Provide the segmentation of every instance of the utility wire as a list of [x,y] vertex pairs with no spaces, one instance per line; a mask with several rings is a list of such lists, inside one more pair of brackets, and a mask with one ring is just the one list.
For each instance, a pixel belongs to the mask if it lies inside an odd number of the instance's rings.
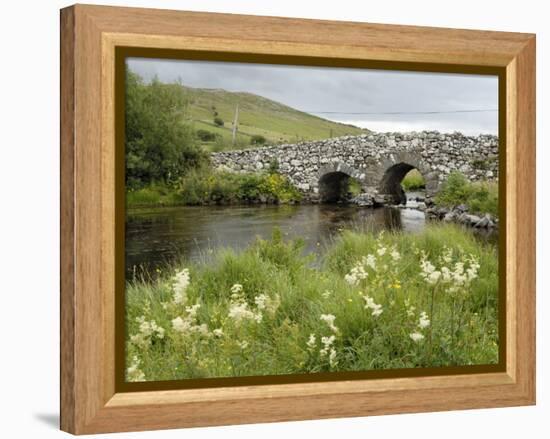
[[327,111],[313,111],[301,110],[301,111],[312,114],[328,114],[351,115],[406,115],[425,114],[423,115],[432,114],[445,114],[468,113],[495,112],[499,109],[473,109],[471,110],[459,110],[437,111],[416,111],[404,112],[400,111],[392,112],[349,112]]

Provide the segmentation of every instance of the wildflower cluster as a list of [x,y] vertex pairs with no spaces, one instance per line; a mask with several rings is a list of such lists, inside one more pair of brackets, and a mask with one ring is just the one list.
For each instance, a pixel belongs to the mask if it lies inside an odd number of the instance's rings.
[[[348,233],[327,253],[322,265],[312,265],[300,252],[280,247],[255,247],[242,253],[221,253],[211,265],[180,269],[170,277],[159,276],[150,283],[136,281],[127,283],[128,331],[125,372],[128,381],[185,379],[199,377],[256,376],[284,373],[314,373],[330,371],[363,370],[441,365],[492,364],[498,357],[497,305],[498,277],[494,250],[467,238],[460,239],[460,231],[449,228],[454,237],[451,241],[445,229],[427,237],[395,233],[377,237],[367,234]],[[285,293],[280,297],[272,290],[275,286]]]
[[254,307],[249,306],[244,293],[243,286],[237,283],[231,287],[231,301],[228,315],[237,325],[246,320],[250,320],[259,323],[263,321],[264,311],[274,315],[279,305],[280,301],[278,294],[273,298],[271,298],[265,294],[260,294],[254,298]]
[[186,294],[186,290],[190,283],[190,277],[189,270],[186,268],[176,273],[173,279],[173,302],[176,304],[181,304],[185,303],[187,299]]
[[193,305],[185,307],[185,312],[183,316],[179,316],[171,320],[173,330],[178,333],[184,336],[188,336],[193,334],[197,334],[205,336],[210,336],[209,330],[207,324],[204,323],[200,324],[197,321],[197,312],[201,305],[197,303]]
[[139,368],[141,362],[137,356],[134,356],[132,362],[128,368],[127,369],[127,380],[132,382],[136,382],[145,381],[145,375]]
[[418,320],[417,329],[411,333],[409,335],[412,340],[416,342],[418,342],[424,339],[425,337],[423,333],[421,331],[426,328],[430,326],[430,320],[426,312],[423,311],[420,315],[419,319]]
[[326,323],[332,332],[333,331],[334,333],[338,333],[338,328],[334,325],[335,317],[334,315],[330,314],[322,314],[320,317],[320,319]]
[[[319,357],[322,359],[328,357],[329,366],[332,368],[336,367],[338,363],[337,358],[337,352],[334,345],[336,337],[339,333],[339,328],[334,324],[336,317],[331,314],[321,314],[320,319],[321,321],[325,322],[329,329],[332,333],[326,336],[320,336]],[[314,353],[318,347],[316,334],[311,333],[306,343],[307,349],[310,353]]]
[[480,266],[478,259],[473,255],[466,255],[463,260],[455,260],[452,249],[446,249],[439,259],[440,267],[439,269],[429,260],[424,252],[422,252],[420,265],[421,270],[420,274],[424,281],[430,285],[434,285],[440,283],[447,287],[447,291],[451,293],[459,291],[465,291],[472,281],[478,277],[478,273]]
[[381,233],[377,241],[377,246],[375,254],[369,253],[354,264],[349,273],[344,276],[344,278],[348,284],[355,286],[359,285],[361,281],[368,278],[370,272],[372,275],[378,271],[387,271],[390,265],[397,263],[401,259],[401,255],[395,245],[389,247],[383,243],[383,233]]
[[147,321],[145,316],[140,316],[135,319],[139,324],[139,332],[135,334],[130,337],[130,341],[136,345],[142,348],[147,348],[151,343],[154,338],[160,339],[164,339],[165,332],[164,328],[160,327],[154,320]]
[[373,311],[372,312],[371,315],[377,317],[382,314],[383,310],[381,304],[376,304],[373,299],[369,296],[367,295],[363,295],[365,296],[362,296],[366,303],[365,305],[365,309],[369,309]]

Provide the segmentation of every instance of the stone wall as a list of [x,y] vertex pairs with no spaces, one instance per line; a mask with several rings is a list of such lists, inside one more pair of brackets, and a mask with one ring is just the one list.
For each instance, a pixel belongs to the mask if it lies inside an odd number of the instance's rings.
[[383,194],[392,192],[409,169],[417,168],[425,178],[427,186],[426,191],[429,196],[434,194],[450,172],[459,171],[473,181],[484,179],[493,180],[498,179],[498,137],[490,135],[466,136],[459,133],[443,134],[436,132],[421,132],[419,133],[375,133],[356,136],[349,136],[295,144],[287,144],[251,149],[216,153],[212,153],[212,161],[215,167],[229,169],[236,172],[256,172],[269,168],[270,164],[276,162],[281,173],[285,175],[310,199],[318,199],[324,180],[335,180],[323,178],[330,174],[354,177],[358,179],[366,192]]

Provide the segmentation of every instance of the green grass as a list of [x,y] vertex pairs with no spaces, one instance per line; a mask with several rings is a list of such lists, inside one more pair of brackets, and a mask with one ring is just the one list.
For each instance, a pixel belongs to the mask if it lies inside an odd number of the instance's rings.
[[[244,251],[218,250],[209,263],[183,264],[176,269],[189,268],[190,279],[181,272],[179,286],[175,282],[173,269],[163,272],[154,282],[137,279],[127,282],[127,323],[129,337],[127,343],[128,379],[133,381],[304,373],[479,364],[490,364],[498,361],[497,298],[498,274],[496,248],[476,241],[468,231],[452,225],[429,226],[422,234],[382,234],[346,232],[329,247],[323,260],[313,265],[311,257],[303,256],[301,242],[284,242],[277,230],[271,240],[259,240]],[[468,285],[460,286],[454,281],[446,281],[443,276],[433,285],[424,279],[422,259],[426,257],[440,274],[446,266],[453,272],[463,263],[466,270],[476,261],[480,268]],[[355,283],[359,264],[368,275]],[[373,254],[375,269],[361,259]],[[410,334],[422,339],[415,342]]]
[[488,213],[498,217],[498,183],[490,181],[476,182],[471,182],[462,174],[454,171],[443,184],[434,201],[437,205],[449,207],[453,207],[462,204],[468,205],[469,212],[481,214]]
[[405,191],[412,191],[425,188],[425,181],[421,173],[417,169],[413,169],[407,173],[401,183],[401,185]]
[[[253,147],[250,142],[252,135],[260,135],[266,138],[267,144],[288,143],[295,143],[301,141],[317,140],[346,135],[359,135],[370,131],[350,125],[330,121],[295,109],[261,96],[250,93],[240,92],[231,92],[219,89],[201,89],[182,86],[189,102],[186,111],[185,120],[193,123],[197,129],[202,129],[210,131],[221,136],[217,143],[207,142],[202,143],[209,150],[239,149]],[[234,147],[231,142],[232,134],[232,123],[237,103],[239,107],[239,119],[237,143]],[[214,124],[214,117],[219,117],[224,121],[224,125],[220,127]]]
[[140,189],[128,190],[126,194],[126,204],[128,208],[141,207],[191,205],[219,205],[261,203],[283,204],[301,201],[302,194],[295,188],[286,177],[276,173],[249,173],[243,174],[237,173],[216,171],[206,167],[190,171],[175,185],[169,186],[155,183]]
[[133,190],[131,189],[127,190],[126,195],[126,203],[127,207],[133,207],[174,206],[183,204],[183,199],[175,190],[163,184],[158,183],[154,183],[143,188]]
[[274,203],[287,203],[301,200],[301,193],[290,182],[286,177],[276,173],[238,173],[209,170],[190,171],[180,182],[177,190],[183,204],[190,205],[219,204],[242,204],[263,202]]

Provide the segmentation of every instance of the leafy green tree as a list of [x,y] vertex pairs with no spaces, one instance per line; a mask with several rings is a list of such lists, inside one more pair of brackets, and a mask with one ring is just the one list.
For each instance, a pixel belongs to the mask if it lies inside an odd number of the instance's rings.
[[184,89],[179,84],[163,84],[156,77],[149,83],[145,83],[140,76],[128,70],[126,78],[126,129],[125,133],[126,161],[126,183],[128,188],[139,188],[154,182],[161,182],[165,184],[172,184],[190,169],[200,166],[207,161],[207,157],[195,140],[192,128],[183,120],[187,106],[187,101]]

